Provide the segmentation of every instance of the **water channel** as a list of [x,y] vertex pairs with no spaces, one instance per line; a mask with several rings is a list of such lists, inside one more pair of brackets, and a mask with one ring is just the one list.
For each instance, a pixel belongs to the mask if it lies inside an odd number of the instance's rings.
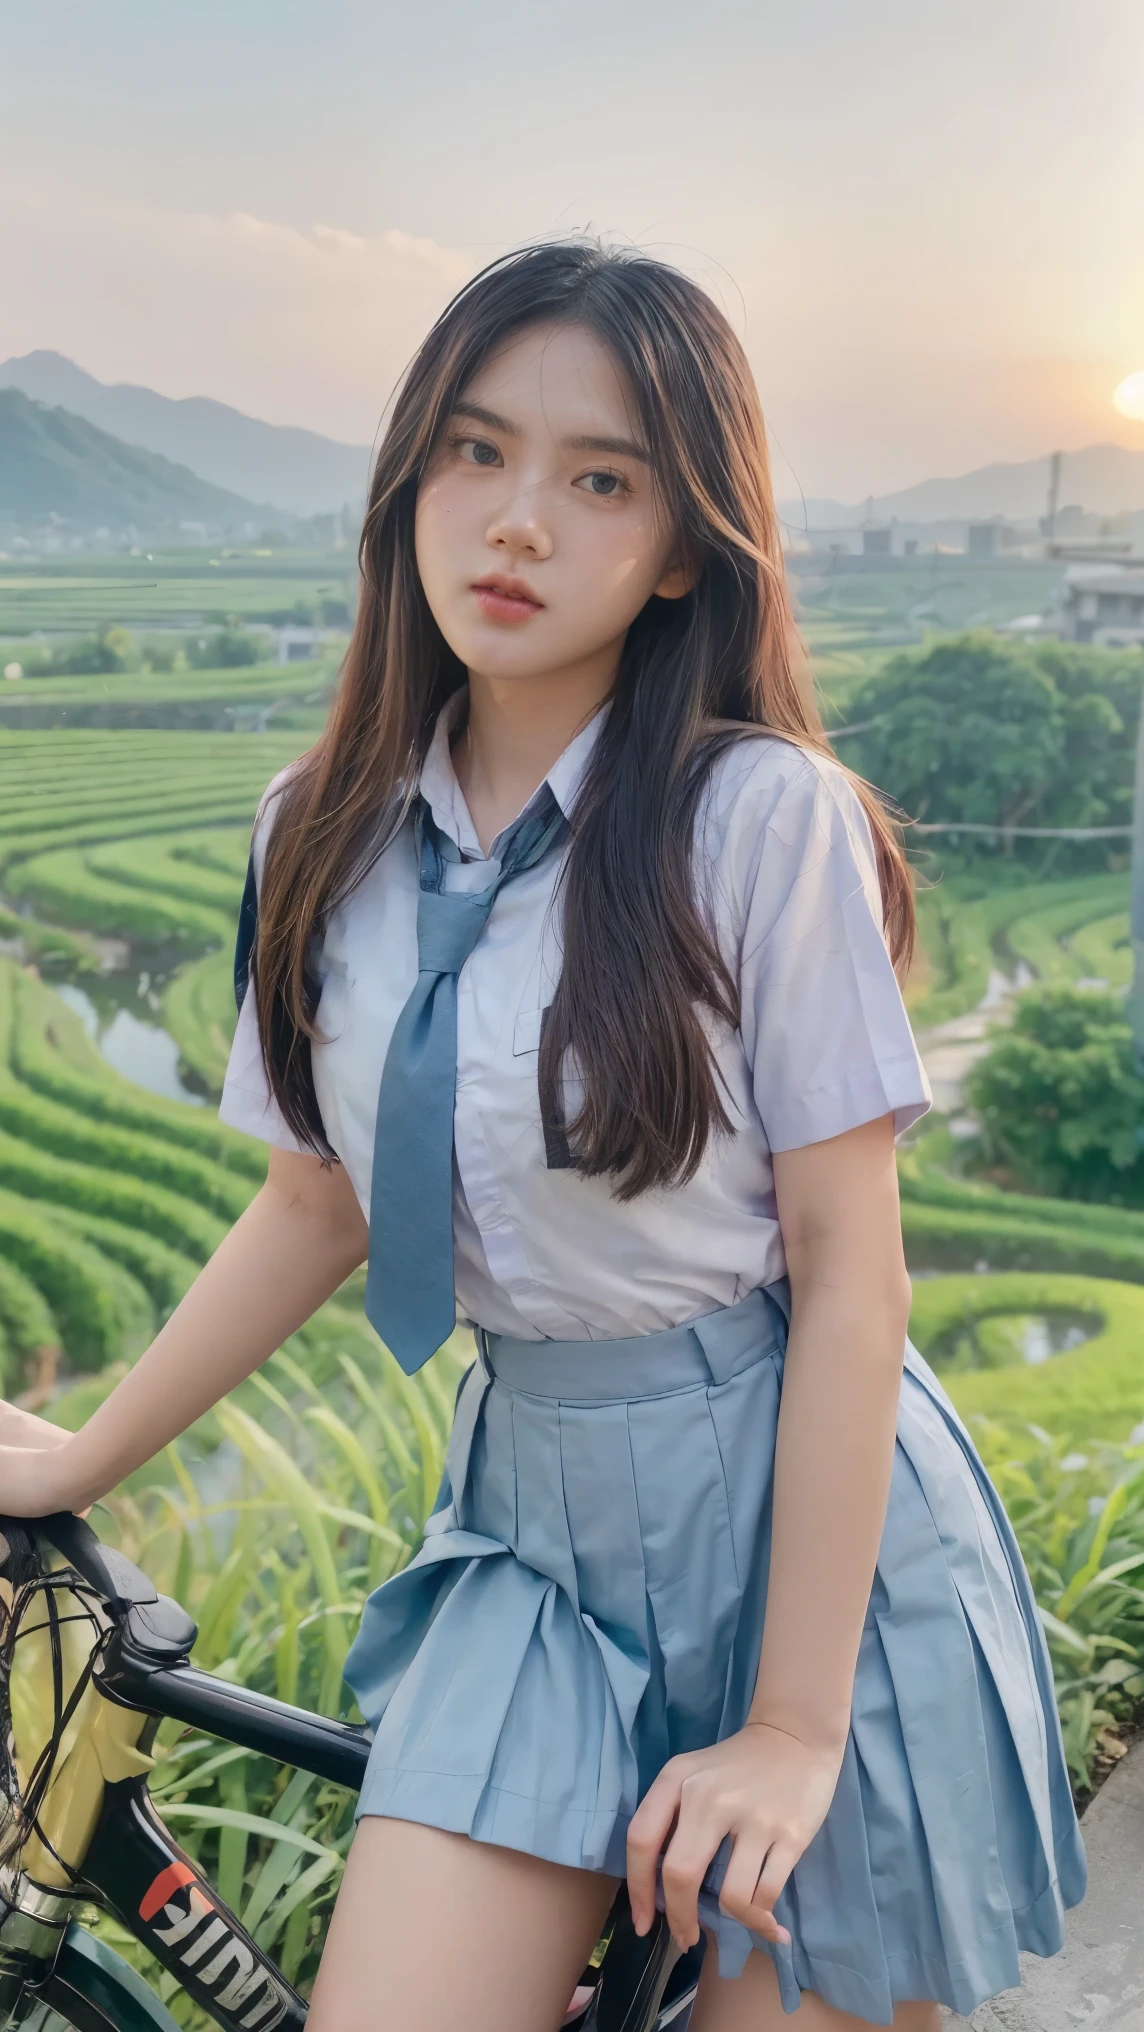
[[[143,950],[120,938],[103,938],[92,941],[102,963],[99,971],[48,967],[44,980],[77,1016],[105,1061],[123,1077],[156,1096],[202,1108],[207,1103],[204,1094],[188,1084],[181,1071],[178,1044],[161,1022],[161,990],[191,955],[177,948]],[[0,897],[8,911],[33,923],[40,921],[24,900]],[[20,938],[0,938],[0,952],[21,960],[28,956]]]
[[148,971],[134,975],[84,976],[84,987],[69,979],[52,983],[62,1000],[80,1017],[86,1031],[107,1063],[119,1074],[152,1094],[198,1107],[205,1106],[204,1096],[188,1087],[180,1072],[178,1044],[155,1015],[161,1006]]

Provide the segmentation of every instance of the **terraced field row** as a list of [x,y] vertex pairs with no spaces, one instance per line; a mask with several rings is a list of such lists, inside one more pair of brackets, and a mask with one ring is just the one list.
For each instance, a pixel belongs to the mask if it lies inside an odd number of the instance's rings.
[[112,623],[140,629],[216,625],[224,612],[257,621],[287,610],[299,599],[311,604],[328,598],[354,600],[352,553],[337,551],[268,556],[204,554],[201,549],[136,558],[91,556],[80,567],[39,562],[36,566],[0,563],[0,637],[14,638],[37,631],[86,633]]
[[[154,1098],[107,1068],[67,1005],[27,969],[0,959],[0,1385],[5,1395],[46,1388],[59,1372],[72,1387],[51,1406],[56,1422],[75,1424],[151,1338],[266,1176],[266,1149],[208,1113]],[[309,1388],[335,1377],[344,1356],[375,1372],[380,1360],[393,1369],[364,1320],[353,1282],[340,1302],[324,1308],[277,1360],[291,1395],[298,1386],[289,1364],[302,1358]],[[219,1436],[208,1419],[199,1432],[200,1442]]]
[[249,824],[260,795],[270,778],[298,753],[301,743],[294,736],[64,729],[50,732],[0,731],[0,885],[11,892],[13,882],[32,879],[19,873],[40,853],[210,826]]
[[[220,1086],[233,1023],[230,954],[253,808],[264,786],[295,745],[270,737],[59,733],[0,737],[0,869],[10,896],[76,932],[107,931],[191,953],[165,990],[162,1014],[185,1059],[209,1088]],[[951,1150],[940,1133],[926,1135],[901,1161],[903,1216],[910,1262],[929,1271],[964,1272],[983,1262],[992,1269],[1081,1274],[1144,1285],[1144,1216],[1020,1196],[965,1182],[948,1167]],[[1099,876],[1052,884],[1014,884],[973,896],[955,881],[922,900],[930,962],[929,1002],[978,1000],[992,966],[1023,961],[1038,976],[1126,978],[1126,877]],[[227,1142],[221,1182],[157,1153],[116,1144],[120,1168],[161,1191],[141,1227],[188,1265],[201,1260],[250,1187],[250,1146]],[[95,1148],[82,1124],[32,1124],[25,1104],[21,1120],[0,1119],[9,1136],[19,1130],[41,1163],[94,1161]],[[137,1294],[129,1308],[120,1279],[118,1300],[89,1307],[91,1348],[125,1344],[142,1314]],[[173,1133],[207,1135],[212,1162],[218,1162],[220,1127],[189,1111],[135,1095],[154,1134],[160,1107],[165,1143]],[[93,1076],[111,1077],[66,1010],[52,1027]],[[33,1184],[33,1159],[0,1146],[0,1156]],[[100,1200],[100,1213],[136,1204],[121,1184]],[[190,1195],[191,1212],[175,1218],[161,1190]],[[936,984],[933,949],[943,938],[947,981]],[[16,985],[11,995],[44,996],[43,988]],[[160,1296],[174,1291],[169,1263]],[[122,1131],[123,1082],[115,1124]],[[236,1195],[235,1162],[245,1183]]]
[[63,1001],[27,970],[6,959],[0,963],[0,1242],[6,1296],[0,1292],[0,1311],[7,1335],[5,1387],[28,1385],[27,1364],[54,1348],[78,1371],[93,1371],[132,1356],[173,1306],[227,1228],[244,1209],[265,1173],[265,1151],[204,1113],[157,1100],[110,1072]]
[[0,690],[0,725],[46,731],[73,727],[130,726],[191,729],[202,722],[249,727],[294,720],[299,712],[320,719],[328,705],[336,672],[335,662],[329,660],[288,665],[257,665],[225,670],[180,670],[164,673],[135,670],[105,675],[65,675],[6,680]]
[[1022,963],[1036,978],[1053,981],[1098,980],[1113,988],[1127,987],[1131,975],[1128,874],[1097,874],[1054,882],[1031,883],[1007,882],[986,888],[980,876],[955,876],[921,893],[919,899],[920,959],[908,995],[912,1018],[920,1028],[941,1023],[974,1009],[985,995],[993,970],[1014,977]]
[[0,910],[0,937],[19,940],[29,958],[81,969],[95,964],[89,933],[124,937],[188,955],[164,993],[164,1019],[187,1065],[208,1088],[220,1087],[233,1021],[230,957],[254,811],[264,786],[299,749],[297,736],[237,736],[64,730],[46,734],[0,734],[0,881],[9,903]]

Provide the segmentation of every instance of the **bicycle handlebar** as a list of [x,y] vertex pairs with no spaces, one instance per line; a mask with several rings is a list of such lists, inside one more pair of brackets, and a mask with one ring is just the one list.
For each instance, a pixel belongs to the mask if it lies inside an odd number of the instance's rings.
[[65,1512],[34,1520],[0,1520],[0,1532],[6,1535],[9,1522],[21,1531],[47,1540],[103,1601],[114,1623],[96,1670],[95,1683],[102,1695],[123,1706],[182,1721],[224,1740],[358,1791],[363,1781],[372,1736],[367,1728],[316,1714],[201,1670],[188,1657],[197,1635],[196,1624],[177,1602],[159,1595],[148,1577],[119,1551],[103,1544],[87,1521]]
[[[103,1596],[110,1611],[117,1616],[136,1604],[155,1603],[158,1599],[157,1591],[144,1573],[115,1548],[104,1546],[88,1522],[70,1512],[58,1512],[44,1518],[27,1521],[27,1528],[44,1536],[77,1572]],[[0,1519],[0,1530],[5,1520]]]

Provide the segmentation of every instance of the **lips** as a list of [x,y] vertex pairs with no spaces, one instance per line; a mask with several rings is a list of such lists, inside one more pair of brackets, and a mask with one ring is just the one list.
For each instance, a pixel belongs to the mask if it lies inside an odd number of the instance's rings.
[[505,575],[491,574],[474,584],[472,589],[482,613],[488,618],[501,621],[522,622],[541,610],[543,603],[538,600],[524,581]]

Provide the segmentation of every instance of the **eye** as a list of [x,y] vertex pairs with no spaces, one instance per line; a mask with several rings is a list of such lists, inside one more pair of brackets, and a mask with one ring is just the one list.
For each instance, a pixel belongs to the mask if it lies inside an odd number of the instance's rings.
[[456,437],[449,440],[464,462],[484,467],[493,467],[501,462],[501,455],[497,446],[492,441],[473,437]]
[[583,487],[597,498],[614,498],[623,492],[630,492],[630,486],[622,474],[608,469],[598,469],[580,477],[575,484]]

